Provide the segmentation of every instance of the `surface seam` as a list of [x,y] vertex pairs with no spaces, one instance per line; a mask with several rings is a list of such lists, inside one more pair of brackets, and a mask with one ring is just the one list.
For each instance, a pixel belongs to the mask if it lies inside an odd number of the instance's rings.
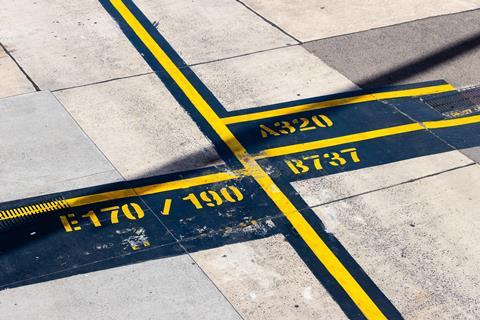
[[35,90],[36,91],[41,91],[41,89],[39,87],[27,73],[19,63],[1,42],[0,45],[0,46],[4,51],[12,60],[16,65],[22,73],[27,79],[31,84]]
[[476,165],[476,162],[472,162],[467,164],[453,168],[451,168],[441,171],[420,177],[411,179],[398,183],[368,191],[349,196],[344,197],[339,199],[333,200],[316,205],[310,206],[301,210],[311,209],[331,204],[354,198],[376,192],[389,189],[403,185],[408,184],[424,179],[432,177],[453,171],[465,168]]
[[253,13],[264,21],[278,30],[289,37],[294,40],[299,44],[302,44],[302,41],[301,41],[281,28],[276,24],[266,18],[257,12],[240,0],[234,0],[237,2],[242,5],[247,9]]
[[[53,96],[56,100],[62,107],[75,124],[76,124],[83,134],[93,145],[101,155],[111,166],[123,181],[128,181],[118,169],[110,160],[89,135],[85,131],[74,117],[64,105],[52,91]],[[112,181],[110,182],[114,182],[116,181]]]

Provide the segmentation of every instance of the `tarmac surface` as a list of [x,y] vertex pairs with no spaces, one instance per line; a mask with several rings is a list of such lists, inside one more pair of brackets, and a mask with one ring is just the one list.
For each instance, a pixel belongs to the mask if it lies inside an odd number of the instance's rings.
[[480,319],[480,232],[480,86],[480,0],[402,1],[348,1],[222,0],[214,1],[90,0],[68,3],[51,0],[12,0],[1,5],[0,13],[0,319],[444,319]]

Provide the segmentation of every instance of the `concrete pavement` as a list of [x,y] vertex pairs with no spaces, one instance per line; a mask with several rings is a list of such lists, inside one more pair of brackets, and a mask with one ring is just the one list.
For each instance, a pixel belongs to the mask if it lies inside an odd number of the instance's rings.
[[[0,301],[0,319],[52,318],[151,319],[203,318],[286,319],[396,318],[421,319],[478,318],[478,281],[475,270],[478,233],[475,229],[477,206],[479,126],[475,113],[448,120],[423,102],[423,97],[453,90],[441,81],[386,89],[387,93],[366,94],[358,89],[443,79],[459,87],[480,84],[477,68],[479,1],[374,2],[367,5],[349,1],[334,2],[236,1],[205,2],[136,0],[138,11],[130,1],[66,3],[50,0],[31,2],[15,0],[0,8],[0,43],[9,51],[0,50],[0,133],[2,137],[0,204],[2,221],[14,221],[21,207],[35,217],[29,222],[2,231]],[[232,139],[224,139],[222,118],[243,117],[225,125],[273,183],[265,189],[248,166],[238,162],[238,150],[230,147]],[[184,82],[169,66],[133,27],[135,18],[185,76]],[[428,68],[414,62],[466,39],[471,41],[432,60]],[[269,194],[276,186],[299,214],[295,216]],[[47,213],[30,205],[58,202],[58,213]],[[202,98],[220,120],[205,115],[197,105]],[[195,100],[181,90],[190,83],[200,94]],[[277,148],[293,146],[298,150],[288,154]],[[305,149],[305,145],[325,142],[323,146]],[[261,158],[264,150],[278,155]],[[130,11],[134,18],[121,20]],[[338,276],[343,267],[349,276]],[[305,236],[308,226],[315,232]]]

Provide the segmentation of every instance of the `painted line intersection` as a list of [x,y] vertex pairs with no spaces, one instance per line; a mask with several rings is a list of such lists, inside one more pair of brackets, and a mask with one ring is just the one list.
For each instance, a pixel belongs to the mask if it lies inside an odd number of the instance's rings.
[[[402,87],[395,90],[332,98],[324,101],[305,101],[234,113],[228,113],[161,36],[131,1],[106,0],[101,3],[119,23],[121,28],[175,97],[214,144],[227,166],[197,170],[189,172],[63,193],[0,205],[0,221],[6,224],[18,218],[39,217],[31,222],[8,229],[3,235],[31,248],[23,252],[20,246],[2,245],[4,264],[10,263],[14,267],[3,275],[0,287],[10,287],[133,262],[186,253],[175,246],[179,241],[187,251],[191,251],[283,233],[305,262],[350,318],[402,318],[395,308],[336,239],[324,231],[322,223],[290,186],[291,181],[367,167],[420,156],[452,150],[450,146],[433,136],[429,130],[437,130],[440,135],[448,128],[478,127],[479,115],[449,120],[434,119],[418,123],[380,100],[391,99],[394,104],[415,96],[435,94],[454,90],[450,85],[440,82],[414,87]],[[54,265],[47,259],[61,251],[67,253]],[[41,253],[45,262],[31,271],[31,265]],[[53,236],[59,247],[44,248]],[[80,256],[67,254],[81,251],[90,254]],[[356,127],[347,121],[353,117],[358,120]],[[413,143],[417,148],[405,148],[405,140],[410,147]],[[471,144],[479,144],[473,136]],[[17,262],[23,260],[23,269]],[[397,150],[387,153],[382,150]]]

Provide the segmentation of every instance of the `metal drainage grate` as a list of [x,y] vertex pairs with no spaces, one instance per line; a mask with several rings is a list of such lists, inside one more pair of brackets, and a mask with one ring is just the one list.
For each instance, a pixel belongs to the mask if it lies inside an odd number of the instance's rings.
[[461,89],[455,91],[423,98],[422,100],[432,108],[441,113],[445,118],[454,118],[480,113],[480,85],[470,87]]

